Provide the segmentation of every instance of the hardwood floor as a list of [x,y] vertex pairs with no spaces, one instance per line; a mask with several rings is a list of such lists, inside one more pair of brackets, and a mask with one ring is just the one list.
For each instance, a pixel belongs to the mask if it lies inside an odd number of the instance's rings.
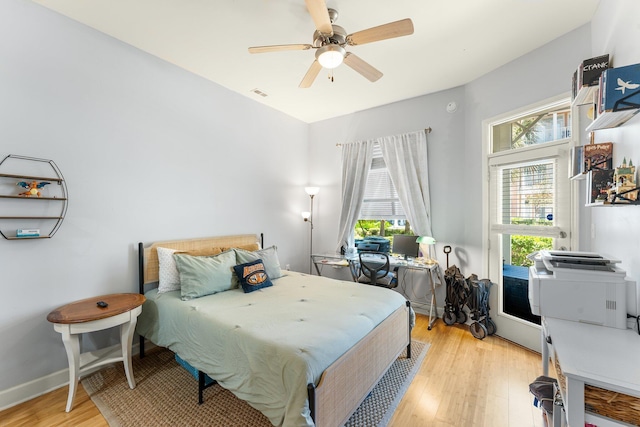
[[[495,336],[479,340],[473,337],[465,325],[445,326],[441,320],[437,321],[431,331],[427,330],[428,318],[419,314],[412,335],[414,339],[432,344],[424,361],[391,420],[389,427],[447,426],[464,427],[539,427],[543,426],[540,410],[532,406],[532,397],[528,391],[528,386],[541,372],[540,354],[536,353]],[[104,427],[108,425],[81,385],[76,396],[74,408],[70,413],[64,412],[68,389],[64,387],[29,401],[0,412],[0,426],[7,427],[27,426],[33,427],[73,426]]]
[[474,338],[466,325],[445,326],[441,320],[437,321],[431,331],[427,330],[428,318],[419,316],[412,334],[413,339],[432,344],[425,359],[391,420],[390,427],[446,426],[465,427],[539,427],[543,425],[540,410],[532,405],[533,398],[528,389],[530,383],[541,374],[541,355],[496,336],[489,336],[482,340]]

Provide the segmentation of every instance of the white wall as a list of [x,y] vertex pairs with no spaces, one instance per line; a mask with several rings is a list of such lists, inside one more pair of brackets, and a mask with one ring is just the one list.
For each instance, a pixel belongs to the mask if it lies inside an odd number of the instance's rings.
[[[601,2],[592,22],[592,56],[609,53],[613,66],[617,67],[640,63],[640,2],[633,0],[608,0]],[[640,281],[640,206],[609,207],[584,208],[590,212],[594,233],[591,240],[591,250],[611,255],[622,260],[621,266],[633,280]],[[613,156],[614,166],[619,165],[625,157],[632,160],[636,166],[640,166],[640,115],[636,115],[634,118],[621,127],[609,130],[602,130],[595,133],[596,142],[612,141],[615,143]],[[583,182],[580,190],[585,191]]]
[[[0,241],[1,279],[4,295],[0,303],[0,391],[67,367],[60,338],[44,319],[50,310],[71,300],[105,293],[136,291],[135,243],[143,241],[245,232],[266,232],[266,244],[278,243],[282,263],[304,272],[308,267],[308,228],[298,214],[308,208],[309,200],[301,188],[310,183],[322,188],[315,200],[314,252],[335,250],[340,206],[340,150],[334,144],[432,127],[434,131],[428,136],[434,236],[438,239],[437,254],[442,265],[446,262],[441,246],[449,244],[458,250],[449,261],[460,266],[465,274],[483,274],[481,195],[482,120],[568,91],[573,70],[581,60],[606,52],[613,55],[614,66],[640,62],[639,5],[635,0],[608,0],[599,7],[591,25],[584,26],[482,77],[468,85],[313,124],[303,124],[24,0],[0,1],[0,155],[20,154],[54,159],[68,180],[70,199],[69,213],[58,234],[51,240],[15,242]],[[593,216],[596,233],[591,250],[604,250],[622,258],[624,266],[634,278],[640,278],[638,254],[638,207],[583,209],[582,218]],[[620,129],[599,133],[598,138],[614,140],[618,151],[640,165],[639,118]],[[87,339],[87,345],[111,343],[113,336]],[[449,101],[459,102],[458,112],[449,115],[444,108]]]
[[[24,241],[0,241],[0,280],[3,295],[0,304],[0,392],[67,367],[67,360],[60,336],[45,319],[50,310],[77,299],[116,292],[137,292],[137,242],[238,233],[265,233],[265,245],[278,244],[281,263],[302,271],[307,267],[305,227],[298,213],[308,205],[302,187],[308,182],[308,125],[239,95],[30,2],[22,0],[0,1],[0,160],[10,153],[54,160],[66,179],[70,198],[67,216],[57,234],[51,239]],[[94,334],[84,340],[85,349],[117,343],[115,334]]]
[[[583,59],[590,57],[590,28],[588,24],[577,29],[466,85],[466,103],[468,111],[466,126],[466,149],[465,168],[470,186],[469,200],[472,205],[482,206],[482,179],[481,168],[482,148],[482,121],[554,97],[565,94],[569,96],[572,73]],[[482,232],[484,225],[479,216],[466,216],[466,229],[468,239],[466,249],[474,263],[486,259],[482,252],[483,245]],[[486,272],[486,265],[477,264],[476,270]]]
[[[444,244],[461,244],[465,239],[459,224],[463,222],[464,210],[462,169],[457,159],[463,157],[464,145],[464,89],[460,87],[437,93],[415,98],[348,115],[311,124],[310,129],[310,174],[315,183],[322,188],[317,200],[320,216],[316,224],[314,239],[314,251],[321,252],[334,251],[338,245],[338,227],[341,205],[341,149],[336,144],[432,128],[432,132],[428,134],[429,177],[431,192],[433,234],[438,241],[439,255]],[[445,107],[451,101],[455,101],[460,106],[454,114],[446,113]]]
[[[340,210],[340,151],[334,144],[344,142],[412,131],[431,126],[433,130],[428,137],[430,186],[433,217],[433,233],[437,241],[436,252],[439,261],[444,267],[447,261],[442,249],[444,245],[452,245],[453,253],[449,255],[449,265],[456,264],[465,276],[474,273],[486,278],[487,272],[482,251],[482,120],[558,95],[569,92],[572,73],[579,62],[590,55],[590,27],[585,25],[556,40],[505,65],[464,86],[399,102],[349,115],[312,124],[310,135],[310,168],[312,180],[324,189],[317,197],[320,211],[314,235],[314,251],[335,251]],[[457,113],[450,114],[444,109],[449,101],[456,101],[459,106]],[[444,302],[444,287],[437,292],[440,303]]]
[[[465,240],[464,231],[460,226],[464,221],[465,209],[463,171],[460,165],[464,150],[464,89],[459,87],[448,90],[391,104],[312,124],[310,134],[310,173],[314,182],[322,188],[321,193],[317,196],[320,216],[316,223],[314,238],[314,252],[331,252],[337,249],[341,201],[341,150],[336,144],[432,128],[427,137],[432,213],[432,231],[437,241],[436,250],[437,257],[444,266],[447,260],[441,250],[444,245],[464,245]],[[345,269],[331,272],[332,277],[350,279],[349,272]],[[460,107],[452,114],[446,112],[446,105],[454,100]],[[444,288],[440,288],[437,293],[441,306],[444,299]]]

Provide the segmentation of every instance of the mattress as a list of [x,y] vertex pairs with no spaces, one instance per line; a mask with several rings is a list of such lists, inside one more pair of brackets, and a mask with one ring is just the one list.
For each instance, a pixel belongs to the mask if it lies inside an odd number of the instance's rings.
[[137,332],[157,345],[169,348],[190,364],[218,381],[220,385],[265,414],[275,426],[313,426],[307,400],[307,383],[317,384],[323,371],[397,309],[407,303],[403,296],[389,289],[285,271],[285,276],[272,280],[273,286],[246,294],[239,288],[187,301],[181,300],[179,291],[158,294],[157,289],[149,291],[137,324]]

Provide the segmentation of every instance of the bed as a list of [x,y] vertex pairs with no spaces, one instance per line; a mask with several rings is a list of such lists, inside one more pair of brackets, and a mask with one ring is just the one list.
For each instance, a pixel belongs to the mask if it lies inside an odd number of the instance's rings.
[[[156,345],[170,349],[194,368],[206,374],[265,415],[276,426],[339,426],[344,424],[391,365],[405,349],[410,358],[412,310],[403,296],[388,289],[280,270],[276,247],[264,248],[257,235],[248,234],[207,238],[158,242],[147,245],[139,244],[139,274],[140,290],[147,298],[137,324],[143,357],[145,338]],[[264,261],[264,272],[272,285],[245,294],[245,284],[202,296],[186,297],[191,285],[183,262],[209,262],[230,256],[236,255],[235,262],[252,265]],[[159,291],[160,264],[167,250],[172,250],[183,280],[181,289]]]

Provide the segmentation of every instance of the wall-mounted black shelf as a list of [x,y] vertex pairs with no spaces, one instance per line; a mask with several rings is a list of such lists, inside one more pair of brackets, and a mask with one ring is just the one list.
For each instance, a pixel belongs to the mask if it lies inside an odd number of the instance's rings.
[[[57,177],[54,178],[50,177],[34,176],[22,175],[8,174],[4,174],[0,173],[0,177],[20,179],[28,180],[45,181],[54,181],[59,183],[63,181],[63,178]],[[38,160],[50,162],[47,160],[43,159],[39,159]],[[7,157],[12,157],[12,155],[11,155]],[[13,156],[14,158],[17,156]]]
[[[0,198],[16,199],[29,200],[53,200],[66,201],[67,199],[68,198],[56,197],[28,197],[24,196],[6,195],[0,195]],[[0,177],[4,177],[1,173]]]
[[[56,164],[51,160],[15,155],[9,155],[0,162],[0,183],[10,180],[48,182],[56,187],[46,187],[41,190],[41,196],[21,195],[17,193],[11,195],[11,190],[6,190],[10,186],[4,185],[4,194],[0,194],[0,199],[4,200],[0,204],[0,234],[7,240],[29,240],[50,238],[56,233],[65,217],[68,204],[67,187],[63,176]],[[45,232],[35,236],[17,236],[17,228],[37,228]],[[43,206],[53,211],[54,215],[47,214],[39,215],[32,211],[39,204],[47,204]],[[13,213],[17,210],[15,203],[21,203],[26,200],[38,202],[25,204],[24,213]],[[9,213],[9,204],[12,204],[13,211]],[[23,175],[20,171],[26,171]]]
[[49,235],[31,236],[20,237],[12,236],[5,236],[3,233],[3,237],[7,240],[28,240],[43,239],[47,239],[53,237]]

